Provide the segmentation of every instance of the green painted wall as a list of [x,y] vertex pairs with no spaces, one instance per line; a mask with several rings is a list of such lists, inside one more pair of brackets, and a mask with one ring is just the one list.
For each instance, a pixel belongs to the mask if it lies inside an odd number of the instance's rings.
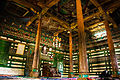
[[10,43],[6,41],[0,40],[0,65],[4,65],[5,66],[6,65],[9,58],[8,59],[9,56],[8,51],[9,53],[9,49]]

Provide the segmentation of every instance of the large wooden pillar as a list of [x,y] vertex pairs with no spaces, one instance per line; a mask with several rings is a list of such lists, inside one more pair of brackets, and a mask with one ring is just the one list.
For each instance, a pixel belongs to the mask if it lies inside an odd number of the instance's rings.
[[40,52],[39,54],[40,45],[41,31],[41,16],[39,16],[38,21],[37,35],[36,38],[35,50],[34,54],[32,67],[32,71],[30,75],[32,77],[38,77],[39,75],[39,71],[38,73],[39,69],[38,71],[39,67],[39,62],[40,54],[39,56]]
[[88,73],[88,66],[87,59],[86,46],[85,34],[84,29],[84,22],[83,18],[82,9],[81,0],[76,0],[77,16],[77,20],[78,28],[78,34],[79,40],[78,44],[79,48],[79,77],[80,77],[86,76],[87,78],[86,74]]
[[70,61],[70,70],[69,77],[73,77],[73,65],[72,52],[72,32],[70,32],[69,35],[69,49]]
[[117,59],[115,53],[114,44],[112,38],[111,32],[109,26],[109,24],[107,18],[106,18],[104,22],[107,35],[107,40],[109,48],[110,54],[111,62],[113,73],[113,77],[118,77],[118,74],[117,74],[119,70],[118,68]]

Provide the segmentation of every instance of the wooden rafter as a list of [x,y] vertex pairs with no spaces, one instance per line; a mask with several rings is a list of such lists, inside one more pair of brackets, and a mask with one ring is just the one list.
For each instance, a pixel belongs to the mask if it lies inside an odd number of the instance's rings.
[[99,10],[101,13],[105,13],[104,12],[100,4],[95,0],[90,0]]
[[[53,0],[52,2],[47,5],[45,5],[40,2],[37,3],[37,5],[41,7],[44,11],[41,13],[44,14],[47,12],[47,13],[47,14],[51,16],[51,20],[52,19],[58,22],[58,24],[59,22],[61,26],[62,25],[65,29],[69,29],[70,28],[68,23],[62,20],[61,20],[58,18],[49,13],[47,11],[49,8],[56,4],[59,0]],[[97,6],[96,7],[100,10],[102,11],[95,13],[94,12],[91,16],[90,14],[89,16],[84,18],[84,21],[86,21],[94,17],[95,16],[97,16],[104,13],[101,13],[103,10],[101,6],[98,2],[94,2],[97,0],[89,0],[93,3],[95,3],[93,4]],[[32,9],[35,11],[37,11],[33,9],[35,9],[37,8],[33,5],[29,3],[24,0],[10,0],[8,1],[13,1],[19,4],[23,5],[28,8]],[[37,15],[33,16],[27,24],[26,26],[28,26],[40,15]],[[74,31],[78,31],[74,28],[77,27],[77,24],[73,25],[75,26],[71,26],[71,29],[75,30],[74,29],[76,30]],[[59,33],[65,31],[61,29],[61,30],[57,32]],[[111,22],[116,23],[111,19],[110,17]],[[118,5],[114,5],[113,7],[112,5],[112,9],[114,6],[118,6]],[[86,29],[89,28],[88,26]]]
[[[40,2],[38,3],[38,6],[42,7],[43,9],[41,13],[43,15],[48,11],[49,8],[50,8],[61,0],[54,0],[47,5],[40,4]],[[39,5],[40,4],[40,5]]]
[[[40,14],[42,15],[44,15],[48,10],[50,8],[54,5],[60,1],[61,0],[53,0],[52,2],[47,5],[45,5],[39,2],[38,3],[37,5],[41,7],[42,8],[43,8],[41,13]],[[28,26],[38,17],[32,18],[29,22],[28,22],[26,26]],[[37,16],[39,16],[39,15],[38,13]]]
[[68,23],[64,21],[59,19],[51,14],[47,12],[48,15],[54,20],[59,23],[65,28],[67,29],[69,25]]
[[[101,13],[105,15],[106,14],[101,5],[95,0],[90,0],[98,9],[100,12]],[[109,21],[113,23],[114,28],[117,28],[117,25],[113,19],[108,15],[106,15],[109,19]],[[110,9],[110,8],[109,7],[109,9]]]
[[87,29],[93,28],[99,25],[100,24],[101,24],[105,21],[101,21],[101,22],[94,24],[88,27]]
[[36,9],[36,7],[35,6],[30,4],[24,0],[9,0],[7,1],[12,1],[24,6],[28,8],[32,8]]
[[56,32],[55,31],[54,36],[59,36],[57,35],[65,30],[60,30]]
[[[120,7],[120,0],[119,0],[115,1],[116,2],[109,4],[111,5],[109,5],[104,8],[107,8],[107,11],[110,11],[108,10],[113,11],[115,10],[113,9],[116,8]],[[113,10],[111,10],[112,8]]]

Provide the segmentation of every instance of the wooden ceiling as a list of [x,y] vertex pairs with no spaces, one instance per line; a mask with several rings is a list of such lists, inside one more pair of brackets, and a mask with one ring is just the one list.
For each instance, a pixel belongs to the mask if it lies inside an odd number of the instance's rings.
[[[49,31],[56,34],[56,35],[60,33],[63,35],[64,35],[68,36],[67,31],[73,30],[73,35],[76,35],[77,33],[77,25],[76,6],[76,0],[5,0],[7,1],[6,10],[10,13],[11,13],[16,16],[20,18],[28,18],[30,19],[26,22],[26,26],[28,27],[32,24],[36,24],[37,17],[40,15],[42,15],[42,29]],[[89,32],[95,32],[99,30],[104,29],[103,18],[104,20],[103,16],[104,12],[108,13],[108,16],[110,14],[109,13],[113,13],[114,11],[120,7],[120,0],[81,0],[82,2],[83,13],[84,19],[85,29]],[[110,22],[113,23],[115,23],[115,21],[109,16],[110,18]],[[116,24],[115,26],[117,26]]]

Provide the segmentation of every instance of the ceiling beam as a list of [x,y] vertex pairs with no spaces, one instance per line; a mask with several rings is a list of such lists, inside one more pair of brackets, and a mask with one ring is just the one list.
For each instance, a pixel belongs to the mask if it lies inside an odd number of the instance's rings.
[[90,0],[98,9],[101,13],[105,13],[104,12],[100,4],[95,0]]
[[[69,24],[66,22],[61,20],[49,13],[47,11],[48,9],[60,1],[61,0],[54,0],[46,6],[43,4],[39,2],[38,3],[37,5],[43,8],[43,10],[42,15],[46,13],[47,12],[47,13],[50,17],[51,18],[62,25],[64,28],[68,28]],[[44,10],[45,10],[45,11],[44,12]]]
[[[25,0],[9,0],[9,1],[13,1],[28,8],[33,9],[32,11],[37,8],[35,6],[25,1]],[[84,21],[91,19],[91,18],[100,14],[100,12],[94,13],[92,15],[90,15],[89,16],[84,18]],[[36,4],[39,5],[41,8],[49,7],[39,2]],[[58,18],[49,13],[46,14],[51,15],[53,17],[53,19],[57,21],[58,19]],[[36,15],[32,17],[33,19],[31,19],[32,21],[31,22],[34,21],[35,18],[39,17]],[[65,25],[70,25],[66,22],[59,19],[60,22],[65,23]],[[51,8],[51,4],[49,4]],[[59,0],[57,0],[58,2]],[[56,0],[55,1],[56,2]],[[35,8],[33,9],[33,8]],[[54,2],[54,1],[53,1]]]
[[[114,7],[115,8],[116,8],[120,7],[120,0],[115,0],[114,2],[104,8],[108,10],[107,11],[114,11]],[[113,9],[113,10],[112,10],[112,9]]]
[[102,26],[95,28],[89,31],[93,32],[98,31],[106,27],[104,26],[106,25],[102,25]]
[[[94,17],[95,16],[97,16],[101,14],[100,12],[95,12],[97,13],[92,13],[94,14],[90,15],[89,16],[84,18],[84,21],[86,21]],[[78,31],[78,29],[76,29],[77,25],[76,23],[75,25],[74,25],[70,27],[68,28],[70,28],[74,31]],[[55,20],[58,21],[58,19]],[[67,28],[66,26],[65,28]],[[86,27],[86,29],[87,29],[87,28]],[[62,32],[62,31],[61,30],[61,32]]]
[[95,12],[97,13],[94,13],[84,18],[84,21],[86,21],[92,18],[101,14],[100,12]]
[[[10,0],[8,1],[12,1],[24,6],[31,9],[32,11],[36,12],[35,8],[36,10],[36,7],[35,6],[29,3],[24,0]],[[47,12],[48,15],[54,20],[60,23],[64,28],[68,28],[69,24],[66,22],[59,19],[51,14]],[[44,9],[49,7],[53,7],[51,6],[55,4],[60,0],[55,0],[48,4],[50,6],[47,6],[39,2],[36,4],[38,5],[42,8]],[[28,26],[36,19],[38,19],[36,18],[40,15],[35,15],[35,17],[34,15],[26,25],[27,26]],[[33,10],[33,8],[34,8],[34,9]]]
[[41,13],[43,15],[47,12],[49,8],[50,8],[54,5],[60,1],[61,0],[54,0],[47,5],[41,4],[39,1],[37,5],[43,8],[43,9]]
[[12,1],[24,6],[28,8],[32,8],[36,9],[37,8],[33,5],[32,5],[24,0],[9,0],[7,1]]
[[[96,16],[103,15],[105,13],[100,4],[95,0],[90,0],[99,10],[100,11],[92,14],[93,15],[89,15],[89,16],[84,18],[84,21],[86,21]],[[104,23],[102,22],[104,21],[100,22],[91,26],[87,27],[86,29],[94,28],[95,26],[101,23]],[[115,27],[117,26],[113,19],[112,18],[111,19],[109,15],[110,22],[111,21]],[[73,28],[71,29],[76,29],[73,31],[79,31],[77,29]],[[77,27],[77,24],[74,26]]]
[[[99,12],[95,13],[93,13],[93,14],[89,16],[84,18],[84,21],[86,21],[96,16],[99,16],[101,13],[101,15],[105,14],[105,13],[100,4],[95,0],[90,0],[99,10]],[[87,27],[86,29],[94,28],[95,27],[102,23],[104,23],[102,22],[104,21],[100,22],[91,26]],[[116,29],[117,26],[113,19],[108,15],[108,16],[110,20],[113,24]],[[118,4],[114,4],[113,6],[111,5],[112,6],[108,9],[110,9],[116,6],[120,6],[119,3],[120,3],[119,1]],[[78,31],[78,30],[74,28],[73,27],[74,31]],[[77,26],[77,25],[78,24],[74,25]]]
[[[39,2],[36,4],[42,8],[42,12],[39,14],[43,15],[47,12],[49,8],[50,8],[54,5],[60,1],[61,0],[54,0],[47,5],[45,5]],[[29,26],[39,15],[38,13],[37,16],[31,19],[26,25],[27,26]]]
[[[47,5],[41,4],[43,3],[38,2],[37,5],[44,9],[42,13],[43,14],[45,14],[49,8],[56,4],[59,0],[55,0],[53,1]],[[8,1],[13,1],[26,7],[32,9],[32,8],[36,9],[37,8],[33,5],[29,3],[24,0],[10,0]],[[102,12],[101,6],[99,6],[101,5],[95,2],[94,1],[96,0],[90,0],[94,2],[94,3],[99,9],[100,10],[101,10],[100,12],[94,13],[92,15],[88,15],[90,16],[84,18],[84,21],[86,21],[94,17],[95,16],[97,16],[104,13],[100,13]],[[71,28],[67,26],[69,26],[70,25],[66,22],[61,20],[49,13],[46,14],[50,15],[52,19],[60,23],[63,27],[67,29],[67,28]],[[36,16],[33,16],[29,22],[27,24],[28,27],[38,16],[39,15],[34,15]],[[72,26],[71,25],[72,29],[75,29],[76,26],[77,28],[77,24],[75,24],[74,27]],[[58,31],[58,33],[62,32],[65,30],[61,31],[62,30]],[[89,28],[89,27],[88,26],[88,28]],[[77,30],[75,30],[75,31],[76,31]]]
[[57,18],[57,17],[47,12],[47,13],[50,17],[51,18],[55,21],[59,23],[65,28],[68,29],[66,28],[70,28],[68,26],[70,25],[66,22]]
[[59,34],[60,33],[64,31],[65,30],[60,30],[56,32],[55,31],[54,36],[58,36]]
[[[109,15],[110,14],[106,14],[101,5],[95,0],[90,0],[98,9],[100,12],[101,13],[107,16],[109,21],[113,23],[113,27],[116,29],[117,28],[117,24],[116,23]],[[109,7],[109,9],[110,9],[110,8]],[[106,10],[106,12],[107,12],[107,11]]]
[[103,24],[104,21],[102,21],[98,23],[92,25],[87,28],[88,30],[97,26],[101,24]]

